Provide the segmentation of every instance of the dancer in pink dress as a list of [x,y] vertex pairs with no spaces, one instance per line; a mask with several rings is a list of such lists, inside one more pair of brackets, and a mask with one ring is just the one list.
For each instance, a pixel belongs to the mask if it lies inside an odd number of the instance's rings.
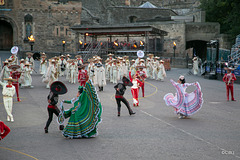
[[[166,94],[163,98],[167,106],[173,106],[176,112],[176,113],[180,115],[180,119],[186,118],[191,115],[192,115],[198,111],[202,107],[203,101],[203,93],[201,92],[201,88],[199,83],[198,82],[192,83],[185,83],[185,79],[184,76],[180,76],[178,82],[176,83],[175,81],[171,80],[170,80],[174,87],[176,88],[177,92],[175,95],[175,96],[171,93]],[[196,86],[196,89],[191,93],[187,93],[186,90],[188,86],[192,86],[190,85]]]

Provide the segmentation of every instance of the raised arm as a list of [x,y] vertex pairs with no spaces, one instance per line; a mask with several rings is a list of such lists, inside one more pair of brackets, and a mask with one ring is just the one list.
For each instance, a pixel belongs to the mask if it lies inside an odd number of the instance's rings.
[[131,72],[130,70],[129,72],[129,77],[130,81],[132,81]]

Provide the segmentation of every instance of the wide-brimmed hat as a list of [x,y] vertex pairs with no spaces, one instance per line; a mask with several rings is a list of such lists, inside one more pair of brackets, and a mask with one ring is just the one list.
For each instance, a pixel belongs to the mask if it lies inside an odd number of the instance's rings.
[[79,65],[78,68],[81,69],[86,67],[88,65],[84,64],[83,65]]
[[161,60],[158,62],[163,63],[166,61]]
[[7,60],[3,62],[4,64],[9,63]]
[[56,94],[64,94],[68,92],[66,91],[68,91],[66,86],[61,82],[60,81],[56,81],[52,83],[50,87],[51,92],[55,93]]
[[71,55],[69,54],[65,55],[68,57],[71,57]]
[[43,55],[47,55],[46,54],[45,52],[41,52],[42,57]]
[[95,59],[102,60],[102,58],[100,57],[98,57]]
[[111,62],[117,62],[117,59],[112,59]]
[[93,58],[91,58],[86,61],[90,62],[93,62]]
[[17,69],[21,67],[18,65],[10,65],[12,66],[7,67],[11,69],[16,68]]
[[130,61],[135,62],[135,60],[133,59]]
[[11,78],[13,77],[8,77],[10,78],[4,78],[4,80],[9,81],[16,81],[18,80]]
[[46,55],[42,55],[41,58],[47,58],[47,56]]
[[144,66],[136,66],[137,69],[143,68],[147,68]]
[[224,67],[225,70],[230,70],[231,71],[235,70],[235,68],[229,67]]
[[123,82],[125,86],[131,86],[129,87],[133,86],[132,82],[126,77],[125,76],[122,78],[122,82]]
[[59,60],[59,57],[56,56],[51,59],[54,59]]
[[65,56],[63,55],[61,55],[60,58],[62,57],[65,58]]
[[144,59],[140,59],[140,62],[145,62]]
[[109,56],[113,56],[115,55],[111,53],[109,54],[107,55]]
[[68,63],[72,63],[73,61],[73,59],[71,59],[67,60]]
[[153,57],[156,59],[160,59],[160,57],[156,56],[157,57]]
[[33,53],[31,52],[26,52],[26,55],[31,55],[32,57]]
[[147,56],[148,56],[151,57],[149,56],[154,56],[154,54],[147,54]]
[[193,60],[197,60],[197,57],[194,57]]
[[81,55],[76,55],[75,57],[77,58],[81,58]]
[[29,66],[32,65],[31,63],[27,62],[24,64]]
[[26,60],[22,59],[21,58],[20,62],[24,62]]

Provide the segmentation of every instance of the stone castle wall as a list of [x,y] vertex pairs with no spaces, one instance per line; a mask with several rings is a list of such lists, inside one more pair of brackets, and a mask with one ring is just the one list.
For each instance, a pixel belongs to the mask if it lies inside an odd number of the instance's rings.
[[14,32],[14,45],[18,45],[21,49],[26,51],[30,50],[30,46],[26,39],[26,22],[24,17],[29,14],[32,18],[32,22],[28,24],[30,24],[31,28],[31,32],[35,39],[35,42],[33,48],[35,49],[33,51],[58,52],[63,52],[62,41],[63,40],[67,41],[66,42],[65,52],[75,52],[75,35],[71,32],[70,27],[76,24],[80,24],[81,20],[80,18],[81,12],[81,3],[77,2],[78,3],[60,4],[56,4],[39,0],[32,1],[24,0],[13,0],[13,5],[10,11],[5,11],[0,15],[1,19],[8,21],[12,24]]

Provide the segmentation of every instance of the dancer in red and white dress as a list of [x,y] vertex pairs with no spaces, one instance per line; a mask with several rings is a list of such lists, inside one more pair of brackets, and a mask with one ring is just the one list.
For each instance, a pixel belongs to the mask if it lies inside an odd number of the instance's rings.
[[131,74],[131,72],[129,72],[129,76],[131,83],[132,81],[133,86],[131,87],[131,91],[133,98],[133,106],[139,106],[139,102],[138,98],[139,92],[139,86],[140,88],[143,84],[139,79],[138,80],[136,75],[135,73],[132,77]]

